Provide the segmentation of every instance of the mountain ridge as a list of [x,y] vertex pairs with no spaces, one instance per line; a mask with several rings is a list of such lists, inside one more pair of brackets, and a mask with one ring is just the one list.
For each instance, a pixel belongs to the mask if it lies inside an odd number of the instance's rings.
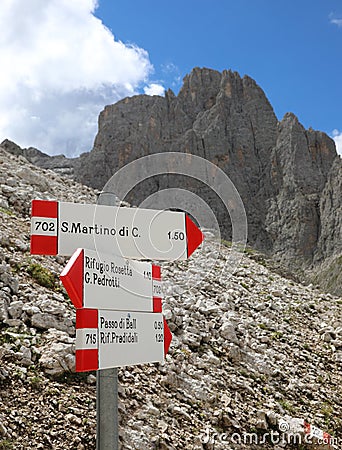
[[[100,190],[116,171],[130,162],[144,156],[161,152],[180,152],[193,154],[204,158],[220,167],[229,177],[239,192],[246,209],[249,231],[248,238],[249,244],[287,265],[293,271],[301,271],[324,283],[319,276],[326,259],[337,261],[342,251],[342,224],[341,197],[342,162],[336,151],[334,141],[323,132],[305,129],[293,113],[286,113],[279,122],[266,95],[253,79],[246,75],[242,77],[236,72],[228,70],[221,72],[210,69],[195,68],[186,76],[177,97],[171,90],[166,91],[165,97],[141,95],[125,98],[114,104],[106,106],[99,116],[99,127],[92,151],[74,159],[68,159],[61,156],[48,158],[26,152],[29,160],[42,167],[51,168],[73,177],[79,182]],[[231,240],[231,224],[221,205],[209,189],[205,189],[196,182],[166,175],[156,179],[148,180],[133,191],[127,199],[130,203],[139,205],[141,201],[153,192],[181,185],[199,195],[209,204],[218,220],[223,238]],[[329,291],[341,294],[341,284],[330,283]]]

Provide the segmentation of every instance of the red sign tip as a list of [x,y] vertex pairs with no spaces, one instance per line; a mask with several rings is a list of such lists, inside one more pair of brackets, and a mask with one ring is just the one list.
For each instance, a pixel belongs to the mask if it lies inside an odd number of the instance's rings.
[[65,267],[60,276],[60,278],[73,304],[77,308],[83,308],[83,255],[84,253],[82,249],[78,249],[73,255]]
[[168,352],[172,339],[172,334],[164,317],[163,323],[164,321],[164,353],[165,357]]
[[186,215],[186,222],[187,244],[187,256],[190,257],[190,256],[204,240],[204,236],[202,232],[201,231],[191,219]]

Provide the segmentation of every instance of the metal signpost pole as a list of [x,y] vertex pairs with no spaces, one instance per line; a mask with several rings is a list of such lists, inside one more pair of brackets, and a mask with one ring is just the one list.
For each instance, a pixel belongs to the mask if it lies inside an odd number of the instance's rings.
[[97,423],[96,450],[118,450],[118,442],[119,438],[118,433],[118,383],[117,368],[112,368],[108,369],[101,369],[97,371]]
[[[97,370],[97,380],[96,384],[97,396],[97,401],[96,405],[97,413],[97,425],[96,450],[118,450],[118,443],[119,439],[118,430],[118,368],[115,368]],[[116,198],[108,193],[101,193],[98,198],[98,204],[110,206],[114,206]]]

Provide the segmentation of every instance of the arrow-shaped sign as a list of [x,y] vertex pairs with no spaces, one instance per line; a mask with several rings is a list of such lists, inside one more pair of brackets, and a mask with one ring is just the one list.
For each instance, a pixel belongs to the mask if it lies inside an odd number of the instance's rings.
[[150,262],[134,261],[86,249],[78,249],[73,255],[64,269],[60,276],[63,284],[72,302],[76,308],[89,308],[130,311],[161,312],[162,292],[160,267],[154,265]]
[[31,227],[31,254],[60,255],[71,256],[77,248],[87,248],[101,252],[119,255],[126,258],[161,260],[168,260],[187,259],[203,240],[203,234],[185,213],[172,211],[161,211],[145,209],[82,204],[40,200],[32,200]]
[[126,312],[90,309],[76,309],[76,371],[80,372],[152,362],[159,362],[163,361],[167,353],[172,339],[172,335],[162,314],[156,313]]

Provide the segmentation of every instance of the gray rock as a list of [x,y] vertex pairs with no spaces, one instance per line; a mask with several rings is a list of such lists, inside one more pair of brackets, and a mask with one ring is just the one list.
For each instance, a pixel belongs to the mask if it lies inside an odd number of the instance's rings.
[[39,360],[40,365],[43,367],[44,371],[50,375],[56,376],[61,375],[66,372],[75,372],[75,366],[74,345],[57,342],[58,343],[53,343],[44,349]]
[[0,423],[0,435],[2,436],[6,436],[7,434],[7,429],[3,423],[2,422],[1,420]]
[[87,383],[91,385],[97,384],[96,383],[96,376],[95,376],[91,374],[87,376]]
[[[50,314],[53,315],[60,315],[65,311],[65,307],[64,305],[60,303],[50,299],[47,295],[43,295],[38,298],[38,299],[35,305],[44,313]],[[49,327],[47,328],[51,328],[53,327]]]
[[46,192],[49,188],[49,184],[47,179],[40,173],[29,168],[24,166],[17,171],[17,175],[21,178],[25,180],[28,184],[35,186],[42,192]]
[[326,332],[322,335],[322,339],[326,342],[331,342],[336,336],[331,332]]
[[1,196],[0,197],[0,208],[7,209],[9,209],[9,204],[6,198],[5,198]]
[[334,359],[337,363],[342,364],[342,351],[339,351],[334,354]]
[[19,289],[19,282],[17,278],[11,275],[11,270],[9,265],[4,263],[0,265],[0,281],[2,281],[6,287],[7,286],[8,286],[13,294],[17,294]]
[[22,301],[13,301],[8,308],[8,312],[11,317],[15,319],[21,318],[20,317],[23,311],[23,305],[24,305]]
[[31,324],[32,326],[40,329],[47,330],[51,328],[54,328],[58,330],[65,331],[69,334],[74,334],[75,330],[71,320],[68,318],[59,318],[53,315],[45,313],[34,313],[31,318]]
[[183,342],[191,347],[192,347],[196,348],[200,346],[201,341],[201,337],[200,335],[189,332],[185,332],[183,336]]
[[23,310],[27,315],[31,316],[35,314],[41,313],[40,309],[37,306],[29,304],[26,304],[23,306]]
[[266,416],[266,412],[261,410],[260,409],[257,413],[256,420],[256,428],[266,430],[268,429],[268,426]]
[[15,277],[10,277],[8,283],[9,286],[13,294],[18,294],[19,290],[19,280]]
[[234,343],[238,343],[238,339],[236,334],[234,325],[229,322],[224,322],[219,331],[220,334],[226,341]]
[[234,363],[239,363],[241,360],[242,362],[242,355],[241,351],[238,346],[234,345],[235,344],[230,344],[228,347],[228,358]]
[[29,366],[33,363],[32,360],[32,354],[30,348],[23,346],[21,346],[19,351],[17,354],[17,356],[21,364],[25,366]]
[[5,298],[1,298],[0,296],[0,321],[3,320],[8,319],[8,302]]

